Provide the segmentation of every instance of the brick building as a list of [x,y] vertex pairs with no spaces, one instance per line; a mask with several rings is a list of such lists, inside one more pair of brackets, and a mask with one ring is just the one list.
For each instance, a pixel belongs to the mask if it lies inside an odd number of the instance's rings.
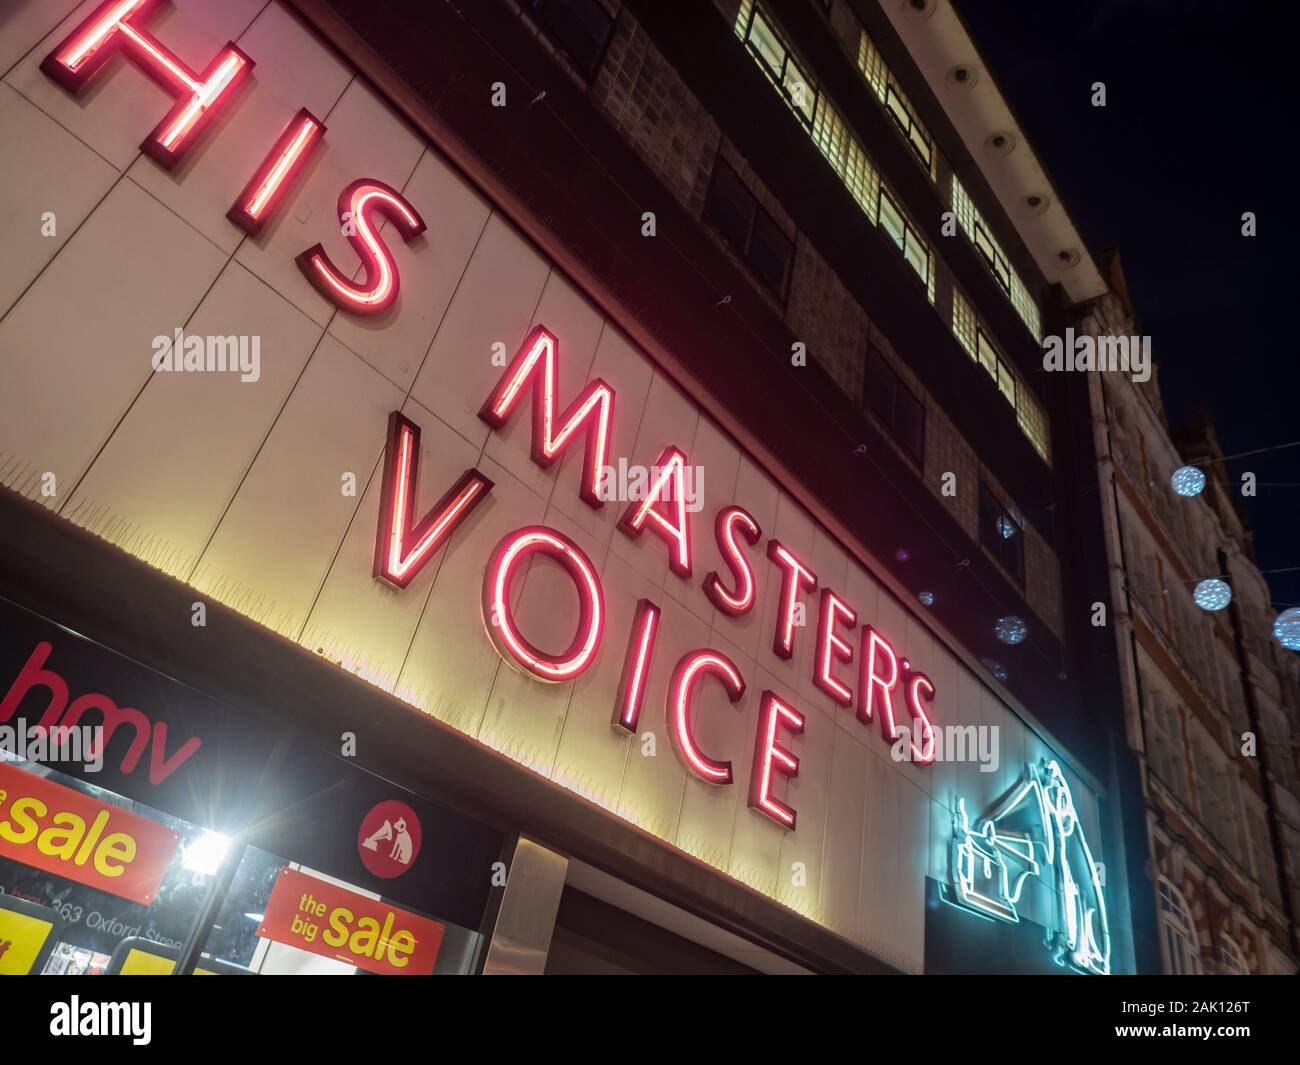
[[[1230,480],[1212,425],[1202,414],[1186,427],[1169,426],[1156,375],[1142,384],[1123,374],[1104,374],[1093,381],[1100,475],[1113,562],[1114,628],[1123,670],[1128,741],[1141,756],[1165,971],[1175,973],[1295,973],[1297,963],[1295,913],[1300,900],[1300,851],[1297,765],[1300,675],[1295,656],[1273,640],[1269,589],[1254,560],[1251,538],[1234,502],[1243,482]],[[1107,256],[1108,294],[1085,310],[1077,327],[1080,334],[1126,336],[1140,333],[1117,254]],[[1204,578],[1222,578],[1232,591],[1228,607],[1207,613],[1194,603],[1191,590]],[[1171,487],[1171,474],[1188,463],[1205,472],[1205,489],[1195,496],[1179,495]]]

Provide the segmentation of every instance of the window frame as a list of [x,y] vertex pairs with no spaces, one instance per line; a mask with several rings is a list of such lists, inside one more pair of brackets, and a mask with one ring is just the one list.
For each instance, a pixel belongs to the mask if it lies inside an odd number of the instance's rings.
[[[760,62],[764,70],[772,80],[802,124],[811,129],[814,123],[820,94],[818,89],[804,69],[803,64],[796,58],[773,22],[763,10],[760,4],[755,3],[751,10],[743,41],[744,45]],[[760,17],[768,33],[781,47],[783,54],[780,70],[774,70],[763,53],[752,41],[754,24]],[[796,102],[792,94],[787,88],[787,72],[792,62],[802,76],[802,83],[810,94],[808,112],[804,111]]]
[[[1200,946],[1191,910],[1181,890],[1165,877],[1161,875],[1158,879],[1158,913],[1163,933],[1161,941],[1171,975],[1203,975],[1203,964],[1200,953]],[[1178,951],[1175,959],[1175,940],[1186,948]],[[1189,967],[1184,968],[1184,963],[1190,963]]]
[[[928,244],[920,237],[893,195],[888,190],[882,180],[879,187],[875,223],[878,229],[885,233],[891,243],[900,251],[903,260],[923,286],[929,287],[931,268],[930,250]],[[899,244],[882,221],[882,207],[886,200],[897,218],[903,230],[903,242]],[[921,249],[924,255],[926,269],[924,274],[918,272],[908,256],[909,236],[917,249]]]
[[[973,229],[972,242],[1006,295],[1010,298],[1012,286],[1010,265],[1004,254],[1000,252],[991,235],[985,228],[981,219],[973,219]],[[1000,263],[1002,272],[998,272]],[[985,250],[984,244],[989,247]]]
[[[925,448],[926,410],[923,398],[918,396],[885,356],[882,350],[874,343],[869,343],[867,350],[867,364],[864,369],[863,386],[863,402],[888,428],[893,441],[908,457],[918,469],[924,470]],[[919,453],[914,451],[905,442],[898,425],[898,401],[900,392],[904,393],[914,404],[919,413],[920,432]],[[871,363],[877,359],[880,366],[889,376],[892,389],[889,399],[889,409],[887,413],[878,406],[871,385],[873,379]]]
[[[1026,583],[1025,572],[1025,522],[1017,517],[982,477],[980,483],[979,518],[980,543],[982,548],[1008,572],[1020,587],[1024,588]],[[1019,535],[991,537],[989,525],[985,520],[985,500],[998,510],[993,517],[993,525],[1000,518],[1005,518],[1015,529]],[[1006,545],[1017,540],[1014,554],[1015,566],[1011,565],[1008,560],[1010,552]]]
[[[785,231],[770,212],[760,203],[758,198],[746,184],[734,167],[719,153],[715,158],[700,218],[741,261],[757,283],[783,305],[787,300],[795,253],[795,241],[786,235]],[[743,247],[737,247],[710,213],[710,206],[714,201],[719,175],[723,168],[730,172],[736,183],[748,196],[752,207],[745,233]],[[767,282],[755,267],[750,257],[755,233],[761,215],[770,224],[772,229],[788,243],[789,253],[779,288],[775,289]]]
[[[892,76],[887,80],[884,102],[884,108],[898,127],[912,151],[929,172],[933,165],[933,140],[923,132],[910,107],[906,102],[900,90],[896,89]],[[907,120],[905,125],[891,101],[895,102]],[[924,145],[924,153],[920,148]]]
[[584,76],[589,83],[594,78],[602,65],[617,26],[618,17],[608,12],[598,0],[590,0],[592,5],[604,12],[608,19],[607,29],[594,56],[594,60],[590,68],[580,61],[551,25],[546,20],[546,9],[553,4],[556,0],[525,0],[524,10],[547,38]]

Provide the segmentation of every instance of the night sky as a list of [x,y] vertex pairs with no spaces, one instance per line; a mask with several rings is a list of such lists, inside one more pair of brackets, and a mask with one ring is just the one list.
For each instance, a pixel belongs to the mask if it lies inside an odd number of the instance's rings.
[[[1150,334],[1168,416],[1176,426],[1200,406],[1210,413],[1226,455],[1299,440],[1297,346],[1285,329],[1297,322],[1295,219],[1294,57],[1278,4],[1229,0],[1060,0],[1038,4],[988,0],[958,0],[957,8],[1091,250],[1118,245],[1141,332]],[[1300,487],[1266,487],[1266,483],[1300,483],[1300,446],[1228,463],[1230,480],[1252,471],[1260,482],[1257,498],[1242,501],[1261,569],[1300,566],[1296,516],[1300,511]],[[1276,608],[1300,604],[1300,573],[1268,574]],[[1247,239],[1240,233],[1242,212],[1256,213],[1258,236]],[[1091,85],[1106,83],[1107,107],[1091,106]]]

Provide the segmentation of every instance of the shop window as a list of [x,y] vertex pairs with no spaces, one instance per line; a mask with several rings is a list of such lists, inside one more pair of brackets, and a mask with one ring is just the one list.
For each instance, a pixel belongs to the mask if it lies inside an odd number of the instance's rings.
[[[0,760],[1,821],[7,821],[22,798],[29,812],[37,802],[48,810],[48,823],[37,821],[39,834],[27,842],[10,844],[0,854],[0,895],[29,904],[28,918],[48,923],[51,935],[32,973],[50,975],[101,975],[108,972],[114,954],[125,939],[142,938],[174,949],[181,946],[201,907],[228,843],[222,836],[47,767],[11,755]],[[53,860],[52,836],[43,845],[46,831],[66,840],[68,825],[92,825],[101,817],[98,849],[81,865]],[[136,841],[129,860],[120,846],[114,853],[99,853],[119,832]],[[12,910],[0,908],[0,926]],[[97,831],[91,826],[83,838],[93,839]]]
[[530,9],[547,34],[589,78],[598,68],[613,30],[614,19],[598,0],[530,0]]
[[873,345],[868,350],[864,387],[866,402],[891,432],[895,441],[907,452],[918,465],[923,464],[924,444],[924,406],[889,364],[881,352]]
[[745,262],[762,283],[780,299],[784,299],[793,255],[793,243],[770,214],[759,205],[756,198],[731,166],[720,158],[716,163],[704,209],[704,217]]
[[746,44],[762,64],[769,76],[785,96],[796,114],[805,125],[811,126],[816,112],[817,92],[772,25],[760,8],[754,7],[744,39]]
[[1000,502],[987,485],[981,482],[980,489],[980,530],[982,546],[1023,586],[1024,580],[1024,532],[1022,523]]
[[1196,940],[1196,934],[1191,912],[1182,893],[1163,876],[1159,882],[1159,889],[1162,935],[1170,975],[1199,975],[1203,972]]
[[904,217],[901,210],[893,198],[882,186],[880,190],[878,206],[878,221],[881,227],[901,251],[904,258],[924,283],[929,281],[929,248]]

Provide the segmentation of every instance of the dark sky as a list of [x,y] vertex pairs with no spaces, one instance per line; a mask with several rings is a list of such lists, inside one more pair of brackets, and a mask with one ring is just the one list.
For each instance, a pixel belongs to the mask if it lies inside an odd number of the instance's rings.
[[[1150,336],[1171,424],[1182,423],[1197,406],[1209,411],[1226,455],[1300,440],[1297,400],[1300,349],[1286,329],[1300,324],[1295,213],[1300,206],[1295,133],[1294,37],[1281,13],[1288,5],[1240,0],[1050,0],[1044,3],[959,0],[957,8],[1091,249],[1118,245],[1141,330]],[[1300,565],[1300,538],[1295,533],[1300,487],[1266,487],[1267,482],[1300,483],[1300,446],[1228,463],[1230,479],[1254,471],[1261,485],[1255,500],[1243,500],[1262,570]],[[1276,606],[1300,604],[1300,572],[1268,575]],[[1259,235],[1249,240],[1240,234],[1242,212],[1255,211]],[[1107,107],[1091,107],[1091,84],[1106,83]]]

